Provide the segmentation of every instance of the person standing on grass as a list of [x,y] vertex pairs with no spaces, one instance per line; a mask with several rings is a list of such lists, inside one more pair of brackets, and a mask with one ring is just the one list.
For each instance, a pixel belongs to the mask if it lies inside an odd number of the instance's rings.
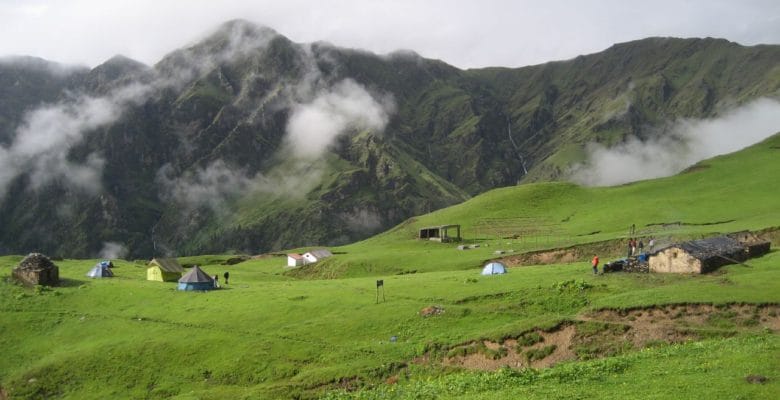
[[630,238],[628,242],[627,257],[625,258],[629,258],[632,254],[632,240],[634,240]]
[[230,275],[228,271],[226,271],[223,275],[225,282],[226,285],[228,285],[228,280]]
[[213,279],[214,281],[214,286],[215,288],[219,288],[218,277],[218,275],[214,275]]
[[649,252],[652,252],[655,244],[655,241],[653,237],[651,237],[648,243]]
[[592,266],[594,275],[598,274],[598,268],[599,260],[598,256],[594,254],[594,256],[592,260]]
[[638,253],[641,254],[642,254],[644,246],[644,244],[642,240],[640,239],[637,246],[638,248]]

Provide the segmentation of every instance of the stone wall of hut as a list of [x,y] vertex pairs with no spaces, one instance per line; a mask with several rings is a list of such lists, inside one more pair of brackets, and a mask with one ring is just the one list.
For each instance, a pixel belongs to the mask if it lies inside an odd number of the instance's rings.
[[58,269],[56,267],[49,269],[26,269],[18,268],[13,270],[12,274],[15,280],[16,280],[27,286],[43,285],[46,286],[57,286],[59,283]]
[[677,247],[670,247],[651,256],[648,261],[650,271],[664,273],[702,273],[702,265],[701,261],[693,257],[688,253],[682,249]]

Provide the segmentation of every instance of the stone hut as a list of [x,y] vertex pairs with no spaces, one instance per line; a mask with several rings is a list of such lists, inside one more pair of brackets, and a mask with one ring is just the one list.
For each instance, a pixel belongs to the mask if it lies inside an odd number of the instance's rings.
[[763,239],[754,233],[749,231],[741,231],[743,232],[738,232],[727,235],[729,237],[739,242],[746,249],[748,258],[754,258],[769,253],[771,245],[771,242]]
[[649,271],[654,272],[677,273],[705,273],[710,272],[724,265],[733,264],[745,261],[748,257],[748,252],[743,244],[733,238],[725,236],[691,241],[672,245],[656,252],[649,259]]
[[17,267],[13,269],[12,274],[13,279],[27,286],[43,285],[48,286],[57,286],[59,283],[59,269],[49,258],[42,254],[38,253],[31,253],[22,260]]

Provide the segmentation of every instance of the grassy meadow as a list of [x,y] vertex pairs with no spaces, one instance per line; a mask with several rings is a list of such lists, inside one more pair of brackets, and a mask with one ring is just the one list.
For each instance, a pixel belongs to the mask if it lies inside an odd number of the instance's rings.
[[[585,188],[569,183],[557,182],[526,185],[493,190],[458,205],[413,218],[386,232],[361,242],[333,249],[339,256],[302,270],[298,275],[330,278],[337,277],[469,269],[477,267],[486,260],[497,258],[496,250],[521,252],[579,244],[628,238],[630,227],[635,226],[637,236],[653,236],[661,243],[669,243],[677,238],[698,237],[713,234],[780,226],[780,187],[777,182],[780,175],[780,134],[736,153],[707,160],[676,176],[611,187]],[[480,248],[464,251],[455,250],[456,245],[413,240],[421,227],[460,223],[462,236],[467,244],[479,244]],[[491,223],[499,225],[508,220],[510,224],[520,224],[516,238],[491,228]],[[619,253],[600,255],[613,256],[624,254],[621,246]]]
[[[780,251],[703,276],[620,273],[594,276],[586,262],[517,267],[504,276],[480,277],[480,265],[498,249],[522,251],[623,238],[632,223],[641,233],[670,238],[780,226],[780,192],[775,179],[780,171],[780,135],[742,152],[709,160],[679,176],[608,188],[583,188],[563,183],[545,183],[496,190],[453,207],[419,217],[366,241],[333,249],[336,256],[316,266],[289,272],[285,257],[271,255],[228,266],[221,263],[230,256],[200,256],[179,259],[183,264],[198,264],[211,275],[230,271],[230,284],[215,292],[177,292],[175,283],[147,282],[144,262],[116,261],[115,278],[93,280],[84,276],[97,260],[59,260],[61,287],[23,288],[7,279],[22,256],[0,256],[0,398],[44,399],[167,398],[185,399],[328,398],[477,398],[777,398],[780,393],[780,336],[762,322],[741,326],[730,321],[715,321],[696,332],[700,340],[654,344],[587,361],[568,361],[546,369],[463,370],[436,362],[449,348],[481,339],[500,341],[538,328],[550,329],[591,311],[673,304],[780,304]],[[467,244],[481,244],[477,250],[457,251],[454,245],[413,240],[419,226],[460,223]],[[478,228],[486,218],[522,218],[543,223],[547,232],[509,239]],[[433,305],[444,310],[441,314],[422,318],[420,310]],[[384,279],[384,301],[376,302],[376,279]],[[766,383],[748,383],[749,374],[767,378]]]
[[[32,290],[3,283],[0,340],[5,355],[0,362],[4,389],[14,398],[161,398],[249,398],[317,396],[343,378],[357,378],[366,383],[381,382],[433,346],[450,346],[480,338],[500,339],[539,327],[551,327],[586,310],[608,307],[622,308],[665,303],[780,303],[780,252],[774,252],[747,267],[736,265],[722,268],[723,275],[695,276],[614,274],[594,277],[586,265],[559,265],[516,268],[504,276],[480,277],[477,270],[437,272],[385,277],[385,301],[376,303],[374,278],[296,281],[283,275],[278,258],[249,261],[234,266],[208,265],[203,267],[209,274],[231,271],[231,283],[221,290],[203,293],[176,292],[174,283],[147,282],[142,265],[118,261],[114,279],[91,280],[84,276],[93,260],[69,260],[58,262],[65,285],[54,289]],[[741,340],[765,347],[776,358],[760,362],[747,358],[744,367],[774,378],[768,387],[778,389],[780,345],[776,335],[759,332],[750,339],[711,339],[726,344]],[[555,285],[571,280],[583,281],[593,287],[585,290],[558,290]],[[417,314],[421,308],[432,305],[444,308],[444,314],[424,319]],[[2,272],[7,273],[19,257],[1,258]],[[626,362],[641,370],[641,363],[631,354]],[[654,349],[660,362],[666,362],[664,350]],[[443,373],[436,368],[421,375]],[[645,379],[650,381],[654,375],[650,368]]]

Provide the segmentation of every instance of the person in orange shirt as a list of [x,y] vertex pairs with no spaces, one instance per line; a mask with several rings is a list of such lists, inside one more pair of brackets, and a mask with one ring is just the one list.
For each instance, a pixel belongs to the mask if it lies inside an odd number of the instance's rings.
[[597,255],[594,255],[593,259],[592,260],[592,264],[593,272],[594,274],[598,274],[598,269],[599,259]]

